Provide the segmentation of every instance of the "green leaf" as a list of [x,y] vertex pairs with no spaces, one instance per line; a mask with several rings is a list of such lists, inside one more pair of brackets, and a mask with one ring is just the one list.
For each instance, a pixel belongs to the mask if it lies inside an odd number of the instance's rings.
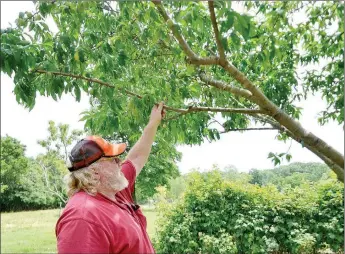
[[74,91],[76,98],[77,101],[80,102],[81,96],[81,91],[79,87],[80,86],[75,85],[77,86],[74,86]]
[[225,51],[229,51],[229,47],[227,38],[226,37],[222,37],[221,40],[221,42],[223,46]]
[[235,27],[236,31],[237,31],[242,35],[245,40],[248,40],[250,31],[250,20],[249,16],[245,15],[237,15],[236,18]]
[[127,56],[123,50],[121,50],[118,56],[118,62],[119,66],[124,66],[126,63]]
[[290,161],[292,157],[291,154],[286,154],[286,160],[289,162]]
[[236,47],[239,47],[240,45],[240,39],[235,32],[232,32],[230,36],[233,43]]

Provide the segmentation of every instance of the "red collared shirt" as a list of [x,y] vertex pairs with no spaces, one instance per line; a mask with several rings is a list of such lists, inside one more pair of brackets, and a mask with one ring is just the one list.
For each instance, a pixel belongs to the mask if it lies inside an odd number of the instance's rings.
[[146,230],[147,225],[146,220],[140,209],[135,210],[132,195],[136,176],[136,172],[133,165],[130,161],[126,161],[122,167],[122,171],[130,183],[127,188],[116,194],[117,201],[115,202],[100,194],[92,196],[83,191],[77,193],[71,197],[56,225],[57,249],[59,253],[154,253],[154,250]]

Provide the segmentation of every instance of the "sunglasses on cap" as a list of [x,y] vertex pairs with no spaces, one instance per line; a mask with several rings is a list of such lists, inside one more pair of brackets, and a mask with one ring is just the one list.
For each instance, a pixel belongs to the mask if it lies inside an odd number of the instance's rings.
[[118,157],[106,157],[104,156],[99,159],[100,160],[102,161],[115,162],[116,164],[120,164],[122,160]]

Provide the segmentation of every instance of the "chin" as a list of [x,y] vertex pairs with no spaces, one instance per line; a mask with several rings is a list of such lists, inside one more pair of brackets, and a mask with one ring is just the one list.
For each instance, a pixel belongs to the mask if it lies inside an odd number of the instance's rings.
[[117,184],[116,188],[114,188],[118,191],[121,191],[128,187],[129,183],[127,179],[124,177],[124,179],[120,182],[122,183]]

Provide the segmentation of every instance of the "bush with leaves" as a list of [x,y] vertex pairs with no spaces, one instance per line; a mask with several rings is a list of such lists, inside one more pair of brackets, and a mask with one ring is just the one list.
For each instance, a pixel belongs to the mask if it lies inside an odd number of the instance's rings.
[[53,208],[58,207],[58,202],[47,190],[45,186],[41,168],[39,166],[36,160],[25,157],[25,146],[18,140],[10,136],[1,137],[1,207],[1,211],[8,211],[31,210]]
[[[274,185],[268,185],[263,187],[235,182],[228,182],[222,179],[220,171],[214,171],[202,174],[195,172],[189,175],[188,186],[183,199],[176,204],[170,204],[164,201],[159,205],[160,217],[158,221],[158,235],[154,242],[158,252],[169,253],[195,253],[199,252],[220,253],[313,253],[327,247],[334,251],[341,251],[344,242],[343,235],[344,222],[343,217],[344,211],[342,199],[343,195],[343,185],[333,179],[313,184],[307,183],[299,188],[291,189],[281,194]],[[222,239],[219,244],[211,243],[213,239]]]

